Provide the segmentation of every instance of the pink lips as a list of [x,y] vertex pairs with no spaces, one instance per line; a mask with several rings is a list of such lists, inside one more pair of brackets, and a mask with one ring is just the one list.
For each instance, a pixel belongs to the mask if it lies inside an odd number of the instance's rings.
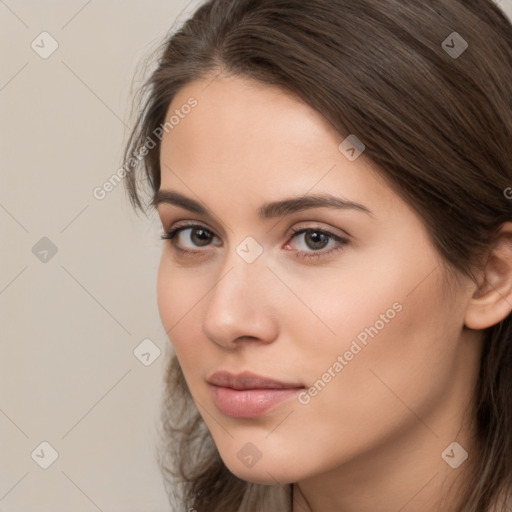
[[236,375],[223,371],[214,373],[208,380],[212,390],[213,398],[217,406],[224,414],[236,418],[254,418],[264,414],[285,400],[295,395],[300,389],[304,389],[303,385],[296,383],[286,383],[263,377],[247,372]]

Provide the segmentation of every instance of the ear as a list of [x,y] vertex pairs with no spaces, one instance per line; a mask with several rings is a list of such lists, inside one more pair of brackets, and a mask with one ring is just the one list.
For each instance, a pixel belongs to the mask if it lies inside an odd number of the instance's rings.
[[481,276],[480,282],[471,299],[465,317],[465,324],[469,329],[482,330],[501,322],[512,310],[512,222],[507,222],[501,226],[495,243],[488,254],[486,263]]

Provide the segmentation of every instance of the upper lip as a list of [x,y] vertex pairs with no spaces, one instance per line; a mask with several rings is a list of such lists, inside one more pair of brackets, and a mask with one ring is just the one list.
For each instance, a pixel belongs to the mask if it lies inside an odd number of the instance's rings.
[[265,377],[246,371],[236,375],[225,371],[220,371],[212,374],[207,380],[208,383],[217,386],[226,387],[238,390],[263,389],[276,389],[299,388],[305,387],[303,385],[295,383],[287,383]]

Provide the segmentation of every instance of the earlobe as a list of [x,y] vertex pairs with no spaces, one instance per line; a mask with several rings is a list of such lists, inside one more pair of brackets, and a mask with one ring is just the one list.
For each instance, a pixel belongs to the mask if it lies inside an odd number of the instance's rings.
[[483,271],[481,280],[469,303],[465,318],[465,324],[468,328],[476,330],[483,330],[500,322],[509,315],[512,310],[512,223],[504,223],[500,229],[495,243],[490,251]]

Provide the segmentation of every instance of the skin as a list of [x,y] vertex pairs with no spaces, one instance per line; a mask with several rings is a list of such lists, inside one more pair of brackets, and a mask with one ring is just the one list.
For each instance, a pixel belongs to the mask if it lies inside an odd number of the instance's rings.
[[[195,256],[181,254],[169,239],[165,241],[158,278],[158,308],[197,406],[228,469],[242,479],[263,484],[295,483],[293,511],[374,512],[376,502],[380,512],[417,512],[453,509],[458,482],[463,482],[477,455],[470,409],[482,347],[480,330],[511,312],[492,290],[500,290],[502,274],[509,278],[509,266],[493,274],[493,287],[477,292],[478,284],[460,275],[455,279],[434,247],[420,218],[381,178],[376,167],[364,154],[351,163],[337,148],[343,139],[319,113],[285,91],[247,79],[222,75],[189,84],[173,99],[168,116],[194,96],[199,104],[163,138],[161,150],[162,176],[161,190],[172,190],[200,202],[212,215],[196,214],[174,204],[160,203],[157,208],[165,232],[185,221],[212,232],[209,245],[199,247],[189,228],[173,240],[182,249],[197,251]],[[354,338],[398,302],[402,308],[306,406],[294,398],[255,420],[226,417],[215,405],[206,379],[215,371],[249,372],[310,387],[349,349]],[[258,217],[258,209],[267,202],[326,192],[363,205],[372,212],[316,207],[269,220]],[[330,237],[327,247],[319,250],[304,233],[293,237],[292,228],[320,229],[348,239],[343,246]],[[453,470],[440,455],[455,440],[470,454],[468,459]],[[252,264],[241,258],[235,248],[250,235],[264,251]],[[263,454],[254,466],[248,469],[236,454],[249,441]]]

